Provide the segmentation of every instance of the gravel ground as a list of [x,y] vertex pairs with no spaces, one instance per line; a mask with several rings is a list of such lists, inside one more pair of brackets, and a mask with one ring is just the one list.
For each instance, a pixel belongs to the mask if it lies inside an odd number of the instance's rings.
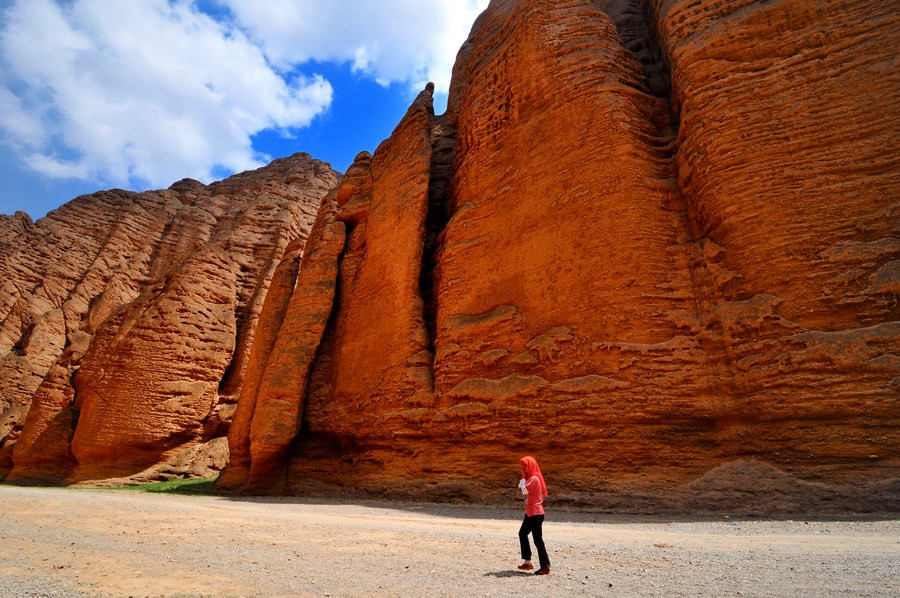
[[552,575],[539,577],[517,573],[520,511],[511,509],[365,502],[327,502],[288,498],[247,499],[108,491],[0,486],[0,596],[522,596],[900,596],[900,522],[891,519],[842,521],[684,520],[549,511],[543,532],[553,564]]

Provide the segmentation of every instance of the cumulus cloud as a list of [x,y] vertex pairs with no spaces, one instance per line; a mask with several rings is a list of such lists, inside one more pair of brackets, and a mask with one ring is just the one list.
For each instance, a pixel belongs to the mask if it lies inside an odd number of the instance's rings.
[[251,136],[261,130],[304,127],[331,103],[332,86],[319,76],[283,78],[267,61],[262,51],[242,33],[199,12],[188,1],[146,0],[138,2],[109,2],[105,0],[77,0],[62,5],[46,0],[20,0],[7,9],[0,38],[3,71],[0,89],[0,125],[7,143],[13,144],[30,168],[49,177],[78,178],[113,184],[163,186],[187,175],[209,181],[217,170],[237,171],[258,166],[267,159],[252,149]]
[[419,89],[428,80],[434,81],[439,92],[448,90],[453,60],[476,15],[488,4],[486,0],[213,0],[204,13],[194,0],[65,0],[14,0],[0,15],[0,127],[2,141],[13,148],[29,168],[48,177],[89,180],[96,183],[136,187],[163,186],[186,176],[208,181],[222,174],[260,166],[270,158],[253,149],[252,137],[263,130],[277,130],[288,136],[328,109],[332,96],[332,85],[304,63],[312,61],[345,63],[361,76],[370,77],[383,84],[400,83]]
[[233,12],[237,24],[259,43],[273,63],[284,66],[310,60],[350,62],[355,71],[371,76],[381,83],[405,82],[418,89],[428,81],[434,81],[437,91],[446,92],[449,87],[451,70],[459,47],[465,40],[475,18],[488,4],[487,0],[268,0],[219,0]]

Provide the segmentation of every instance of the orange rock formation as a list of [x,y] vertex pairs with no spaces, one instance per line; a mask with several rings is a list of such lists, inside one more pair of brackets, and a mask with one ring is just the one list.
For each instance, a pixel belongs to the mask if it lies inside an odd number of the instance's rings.
[[231,459],[218,484],[229,491],[309,493],[341,492],[432,499],[502,500],[514,491],[521,454],[538,456],[555,501],[577,501],[624,509],[724,509],[762,513],[803,509],[897,509],[900,502],[900,323],[898,261],[900,254],[900,156],[893,137],[900,126],[900,80],[894,54],[900,43],[900,16],[889,1],[619,0],[493,0],[457,56],[447,113],[434,115],[431,85],[419,95],[393,133],[372,155],[363,151],[341,181],[327,166],[301,155],[208,187],[186,180],[161,193],[106,192],[78,199],[35,224],[22,214],[0,218],[0,471],[13,470],[9,479],[82,479],[203,469],[222,461],[226,428]]
[[[302,247],[321,199],[339,178],[328,165],[300,154],[208,186],[186,179],[163,191],[136,193],[115,190],[78,198],[33,224],[23,213],[0,221],[0,318],[0,476],[12,469],[7,480],[78,480],[128,476],[169,461],[189,472],[197,444],[225,434],[244,378],[257,321],[274,270],[286,247]],[[220,468],[227,453],[213,447],[218,459]]]
[[900,87],[893,53],[900,42],[898,17],[891,2],[769,2],[710,0],[493,0],[458,55],[447,114],[434,116],[427,88],[374,156],[362,154],[322,210],[290,302],[285,284],[250,360],[265,374],[261,386],[245,385],[229,440],[233,457],[221,484],[228,488],[306,493],[333,489],[420,498],[495,499],[514,486],[520,454],[538,455],[554,496],[614,506],[728,504],[754,480],[761,492],[790,498],[785,508],[818,508],[825,504],[897,506],[900,464],[897,275],[900,156],[892,137],[900,124]]

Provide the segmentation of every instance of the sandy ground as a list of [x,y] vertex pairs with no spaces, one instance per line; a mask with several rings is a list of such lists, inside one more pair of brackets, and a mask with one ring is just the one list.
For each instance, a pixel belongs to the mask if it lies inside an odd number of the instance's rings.
[[327,503],[288,498],[254,499],[0,486],[0,596],[570,596],[900,596],[900,523],[896,520],[842,521],[679,520],[549,511],[544,533],[553,564],[552,575],[541,577],[517,573],[518,551],[516,535],[521,516],[519,510],[385,503]]

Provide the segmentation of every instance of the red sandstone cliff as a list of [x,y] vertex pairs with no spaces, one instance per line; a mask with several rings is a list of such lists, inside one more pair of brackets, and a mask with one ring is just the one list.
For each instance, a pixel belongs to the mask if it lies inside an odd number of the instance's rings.
[[[132,475],[154,466],[162,473],[164,464],[187,471],[194,465],[221,467],[228,453],[222,445],[244,377],[258,319],[273,272],[287,246],[302,247],[322,197],[337,183],[338,175],[328,165],[299,154],[207,186],[192,180],[179,181],[167,190],[137,193],[115,190],[79,197],[33,224],[23,213],[0,221],[0,477],[10,471],[7,481],[98,479]],[[221,437],[198,456],[198,444]]]
[[894,53],[900,42],[900,18],[888,1],[616,0],[493,0],[458,55],[447,114],[434,115],[430,87],[421,93],[393,133],[373,154],[361,153],[338,187],[336,172],[302,155],[207,187],[186,180],[158,193],[104,192],[78,199],[34,224],[24,214],[0,218],[0,475],[13,468],[8,479],[80,480],[189,470],[224,452],[221,435],[229,428],[230,461],[218,485],[233,491],[310,493],[338,491],[432,499],[500,499],[516,482],[520,454],[538,455],[556,501],[574,500],[617,508],[723,508],[735,511],[898,508],[900,501],[900,359],[897,258],[900,253],[900,155],[893,137],[900,124],[900,81]]
[[[515,484],[517,459],[523,452],[538,455],[554,496],[615,506],[716,505],[733,509],[779,497],[779,508],[820,508],[826,504],[897,507],[900,463],[897,262],[900,246],[900,155],[893,137],[900,126],[900,83],[894,53],[900,42],[900,21],[891,1],[495,0],[476,23],[457,60],[447,114],[435,117],[427,89],[373,156],[362,154],[338,188],[323,204],[292,294],[288,282],[264,310],[265,333],[249,359],[262,382],[244,387],[229,441],[233,457],[221,481],[223,488],[306,493],[332,489],[424,498],[494,498]],[[281,267],[294,277],[290,256]]]

